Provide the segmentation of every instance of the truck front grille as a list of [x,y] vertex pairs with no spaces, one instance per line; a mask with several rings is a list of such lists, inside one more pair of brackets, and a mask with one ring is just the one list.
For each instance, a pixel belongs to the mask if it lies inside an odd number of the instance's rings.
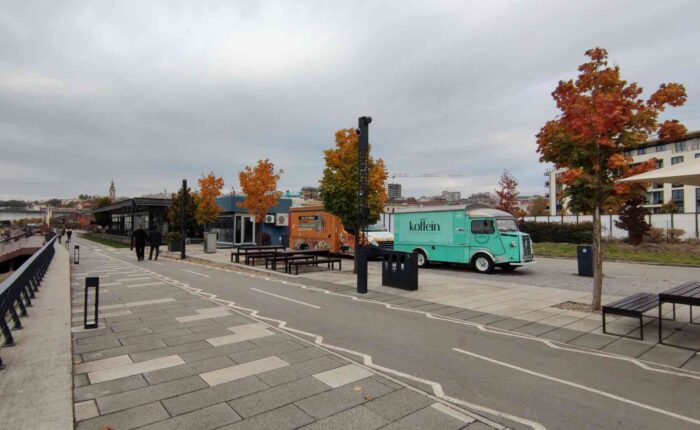
[[379,247],[383,248],[384,249],[393,249],[394,247],[394,241],[380,241],[382,242],[378,242]]
[[529,235],[523,235],[522,239],[523,261],[532,261],[533,259],[533,253],[531,239]]

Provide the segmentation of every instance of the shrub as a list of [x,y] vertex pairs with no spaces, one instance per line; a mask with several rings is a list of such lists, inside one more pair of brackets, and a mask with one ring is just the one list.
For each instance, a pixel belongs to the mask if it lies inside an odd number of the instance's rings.
[[647,231],[648,241],[652,243],[676,243],[680,242],[682,237],[685,233],[685,230],[681,229],[675,229],[651,228],[648,233]]
[[586,222],[574,224],[570,223],[534,222],[525,222],[520,224],[520,230],[529,234],[534,242],[574,243],[578,244],[585,243],[591,243],[593,238],[593,228],[591,222]]

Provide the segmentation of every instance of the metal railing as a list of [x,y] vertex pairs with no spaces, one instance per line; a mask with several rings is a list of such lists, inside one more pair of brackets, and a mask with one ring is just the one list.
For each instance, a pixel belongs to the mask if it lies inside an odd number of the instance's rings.
[[[4,338],[4,346],[14,346],[14,339],[8,323],[12,322],[14,329],[22,328],[20,317],[28,317],[27,308],[32,306],[32,302],[43,278],[55,253],[54,246],[55,236],[53,236],[17,270],[0,284],[0,330]],[[0,370],[4,367],[0,357]],[[9,321],[5,318],[9,315]]]

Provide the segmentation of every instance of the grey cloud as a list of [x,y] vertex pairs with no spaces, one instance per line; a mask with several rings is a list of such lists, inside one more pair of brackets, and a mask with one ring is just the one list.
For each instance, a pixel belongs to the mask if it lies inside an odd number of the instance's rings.
[[317,181],[323,169],[323,149],[331,147],[336,129],[356,126],[356,117],[369,113],[375,120],[370,133],[375,155],[384,158],[391,172],[462,173],[462,178],[434,179],[400,178],[407,194],[434,194],[447,186],[466,193],[492,190],[502,170],[508,167],[520,181],[522,193],[543,193],[543,166],[537,160],[534,135],[556,112],[550,94],[559,79],[573,78],[585,50],[598,45],[607,48],[627,79],[637,81],[649,91],[666,81],[682,81],[690,92],[687,106],[669,113],[693,129],[700,128],[696,75],[700,33],[694,20],[700,9],[695,1],[539,2],[180,2],[25,2],[6,3],[0,15],[0,196],[62,196],[104,193],[113,176],[120,196],[175,189],[184,176],[192,182],[211,169],[237,189],[237,171],[260,158],[269,158],[286,171],[279,187],[292,190]]

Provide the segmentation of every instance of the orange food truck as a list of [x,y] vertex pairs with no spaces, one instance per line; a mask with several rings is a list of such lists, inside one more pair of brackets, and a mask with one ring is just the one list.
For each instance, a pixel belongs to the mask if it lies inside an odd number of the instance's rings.
[[[307,206],[303,207],[291,207],[289,217],[290,234],[289,241],[290,247],[297,249],[313,249],[328,250],[334,254],[343,254],[352,255],[354,246],[354,236],[345,230],[340,219],[323,210],[322,206]],[[394,241],[393,234],[389,232],[380,223],[368,227],[368,238],[371,244],[392,250]]]

